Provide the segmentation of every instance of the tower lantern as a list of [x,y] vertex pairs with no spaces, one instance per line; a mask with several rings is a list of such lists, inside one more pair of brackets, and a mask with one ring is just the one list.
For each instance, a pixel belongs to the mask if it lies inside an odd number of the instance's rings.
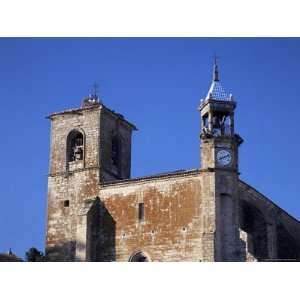
[[[237,159],[238,155],[237,151],[238,147],[243,141],[241,137],[235,133],[234,118],[234,112],[236,107],[236,103],[233,98],[232,94],[226,93],[220,81],[219,71],[217,63],[215,58],[213,68],[213,79],[206,97],[202,99],[199,108],[201,116],[201,133],[200,135],[202,147],[202,167],[206,168],[211,167],[230,167],[237,170]],[[221,160],[218,163],[218,153],[220,149],[223,150],[221,153],[230,153],[231,159],[230,164],[222,164]],[[212,152],[210,151],[214,151],[214,155],[206,154]],[[210,144],[209,148],[206,144]],[[220,153],[220,157],[223,157]]]
[[201,101],[199,109],[201,114],[201,125],[202,129],[201,136],[206,137],[229,136],[234,136],[234,111],[236,107],[236,103],[233,99],[232,94],[227,94],[224,89],[220,82],[219,77],[219,73],[217,65],[215,61],[213,71],[213,80],[211,84],[210,88],[205,99]]

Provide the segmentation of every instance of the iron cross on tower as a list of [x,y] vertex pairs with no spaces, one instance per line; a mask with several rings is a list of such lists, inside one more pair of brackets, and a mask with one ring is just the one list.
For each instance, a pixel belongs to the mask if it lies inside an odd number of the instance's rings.
[[92,87],[92,94],[93,98],[98,99],[99,85],[96,83],[94,83]]

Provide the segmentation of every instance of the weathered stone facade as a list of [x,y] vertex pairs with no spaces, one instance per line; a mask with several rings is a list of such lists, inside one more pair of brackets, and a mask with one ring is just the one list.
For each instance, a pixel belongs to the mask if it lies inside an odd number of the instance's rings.
[[107,108],[95,96],[85,99],[81,107],[50,115],[51,131],[50,167],[48,185],[48,213],[46,254],[49,261],[248,261],[300,259],[300,223],[250,186],[239,179],[238,166],[238,149],[243,140],[234,132],[234,112],[236,105],[231,96],[227,97],[219,83],[217,66],[215,66],[213,83],[207,97],[201,103],[200,108],[202,128],[201,137],[201,169],[179,171],[140,178],[130,179],[131,151],[131,136],[135,126],[125,120],[123,116]]

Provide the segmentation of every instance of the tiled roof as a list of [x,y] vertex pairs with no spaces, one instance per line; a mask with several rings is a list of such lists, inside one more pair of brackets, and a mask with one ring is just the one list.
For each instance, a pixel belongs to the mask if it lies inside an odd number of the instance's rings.
[[230,95],[226,93],[220,82],[221,81],[215,81],[215,79],[212,83],[210,88],[206,97],[206,100],[210,99],[224,101],[230,101]]
[[218,64],[217,66],[216,59],[213,67],[213,78],[212,83],[209,90],[205,100],[212,99],[210,100],[224,101],[228,101],[232,100],[232,96],[226,93],[223,87],[220,82],[219,77]]

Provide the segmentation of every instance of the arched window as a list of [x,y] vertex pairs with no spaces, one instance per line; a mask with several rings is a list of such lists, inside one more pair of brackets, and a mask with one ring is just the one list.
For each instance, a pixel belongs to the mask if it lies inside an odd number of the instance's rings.
[[120,167],[121,157],[121,141],[119,137],[118,136],[114,136],[112,139],[111,152],[111,157],[113,165],[119,168]]
[[67,162],[70,162],[83,160],[84,152],[84,139],[83,135],[80,131],[76,130],[72,130],[69,134],[67,140]]
[[129,260],[131,262],[149,262],[150,260],[147,255],[146,255],[142,252],[140,251],[136,253],[131,256]]

